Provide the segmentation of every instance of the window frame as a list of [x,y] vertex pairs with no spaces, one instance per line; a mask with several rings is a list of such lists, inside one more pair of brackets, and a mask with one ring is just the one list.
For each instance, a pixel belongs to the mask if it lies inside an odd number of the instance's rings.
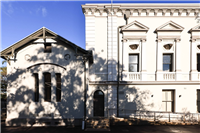
[[[57,73],[55,74],[56,78],[56,100],[57,102],[61,102],[61,94],[62,88],[61,90],[62,86],[61,82],[62,83],[61,73]],[[60,77],[60,83],[58,80],[58,74]]]
[[[171,53],[164,53],[163,56],[163,63],[162,61],[163,65],[163,71],[166,72],[173,72],[173,64],[174,66],[173,59],[173,54]],[[171,59],[170,61],[171,65],[170,63],[170,67],[169,71],[164,71],[164,64],[168,64],[169,63],[164,63],[164,56],[166,55],[170,55]]]
[[[44,43],[44,53],[51,53],[52,51],[52,44],[50,43]],[[46,47],[51,47],[49,48]]]
[[139,62],[135,63],[130,63],[129,59],[128,62],[128,68],[129,68],[128,72],[132,72],[130,70],[130,64],[137,64],[137,72],[139,72],[139,67],[140,63],[139,58],[139,54],[138,53],[134,54],[129,53],[128,59],[131,55],[136,55],[137,57],[137,61]]
[[[200,107],[200,99],[198,99],[198,91],[200,96],[200,89],[197,89],[197,96],[196,94],[197,97],[197,112],[200,113],[200,108],[199,106],[198,108],[198,103],[199,101],[199,105]],[[199,111],[198,109],[199,108]]]
[[[43,73],[44,79],[44,101],[47,102],[51,102],[51,86],[52,88],[51,82],[51,73],[47,72],[45,72]],[[46,74],[49,74],[50,76],[49,75],[50,79],[49,77],[50,81],[50,86],[49,88],[48,84],[46,84]],[[48,94],[47,95],[48,91],[50,96],[49,97],[47,96]],[[48,81],[47,80],[47,82],[48,82]],[[47,88],[47,86],[48,86],[48,87]],[[49,98],[49,99],[48,100],[48,98]]]
[[33,73],[34,77],[34,81],[35,79],[34,84],[35,84],[34,89],[35,87],[34,92],[34,100],[35,102],[39,102],[39,77],[38,73]]
[[[166,104],[166,110],[164,111],[162,107],[162,111],[167,112],[175,112],[175,91],[174,90],[162,90],[162,94],[164,92],[169,92],[170,91],[172,94],[171,98],[172,96],[172,100],[165,100],[163,101],[163,96],[162,99],[162,104],[163,102],[166,103],[165,106]],[[171,106],[171,111],[167,111],[167,104],[169,102],[171,102],[172,108]],[[164,94],[167,95],[167,93]],[[165,97],[167,97],[166,95]]]
[[200,53],[197,53],[197,71],[200,72]]

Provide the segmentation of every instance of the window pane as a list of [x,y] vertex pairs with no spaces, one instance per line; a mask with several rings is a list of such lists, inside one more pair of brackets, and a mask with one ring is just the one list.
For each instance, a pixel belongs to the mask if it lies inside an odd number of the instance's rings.
[[200,90],[197,90],[197,100],[200,101]]
[[171,55],[163,55],[163,63],[166,64],[171,64]]
[[172,112],[172,103],[171,102],[167,102],[167,111]]
[[200,101],[198,101],[197,104],[197,109],[200,114]]
[[38,102],[39,100],[39,83],[38,74],[36,73],[34,73],[35,83],[35,102]]
[[57,102],[60,102],[61,100],[61,74],[57,73],[56,76],[56,85],[57,83],[56,90],[56,98]]
[[200,72],[200,54],[197,54],[197,71]]
[[167,100],[170,101],[172,100],[172,91],[167,91]]
[[166,71],[170,72],[170,65],[168,64],[163,64],[163,71]]
[[129,64],[129,72],[138,72],[138,68],[137,64]]
[[44,46],[44,52],[46,52],[50,53],[52,48],[51,43],[45,43]]
[[49,101],[50,103],[51,99],[51,74],[49,73],[44,73],[44,77],[45,91],[45,101]]
[[162,100],[165,101],[166,101],[166,94],[164,90],[162,93]]
[[166,102],[162,102],[162,111],[166,111]]
[[129,63],[136,63],[137,65],[138,61],[138,55],[129,55]]

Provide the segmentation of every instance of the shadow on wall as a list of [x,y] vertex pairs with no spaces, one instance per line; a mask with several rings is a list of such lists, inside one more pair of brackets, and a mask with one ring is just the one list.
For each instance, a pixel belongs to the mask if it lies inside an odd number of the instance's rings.
[[151,100],[151,94],[149,90],[142,90],[139,88],[132,87],[126,86],[121,86],[119,90],[119,105],[120,109],[122,109],[126,110],[126,112],[124,111],[119,112],[119,116],[121,113],[121,115],[130,116],[134,114],[134,110],[148,111],[151,110],[150,108],[154,107],[154,103]]
[[[12,70],[8,75],[8,87],[7,110],[7,118],[6,122],[8,126],[27,125],[32,125],[36,123],[35,119],[38,117],[45,119],[50,119],[48,118],[56,119],[54,118],[61,119],[65,119],[63,122],[67,125],[76,124],[75,119],[82,119],[84,112],[84,85],[83,81],[84,71],[84,66],[82,61],[76,61],[73,50],[69,45],[67,51],[61,47],[57,48],[59,49],[53,48],[52,53],[46,53],[47,57],[41,56],[45,54],[44,53],[43,49],[35,49],[38,51],[36,55],[32,56],[30,60],[30,64],[34,65],[35,64],[52,60],[54,64],[58,64],[67,68],[62,74],[61,81],[61,102],[56,102],[56,95],[55,86],[51,86],[51,102],[44,102],[44,87],[39,93],[39,102],[35,102],[35,94],[34,79],[32,71],[38,72],[42,69],[39,66],[35,67],[31,70],[16,68]],[[63,56],[66,52],[71,55],[71,60],[69,61],[64,60]],[[40,85],[44,86],[44,82],[39,80],[39,87]],[[47,68],[46,67],[46,71],[51,72],[52,71],[51,67]],[[58,53],[54,53],[54,51],[58,50]]]

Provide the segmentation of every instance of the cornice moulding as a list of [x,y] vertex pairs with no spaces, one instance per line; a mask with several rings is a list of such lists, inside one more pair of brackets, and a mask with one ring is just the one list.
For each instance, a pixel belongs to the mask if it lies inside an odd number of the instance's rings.
[[164,4],[148,4],[144,3],[146,4],[113,4],[111,7],[111,4],[90,4],[82,5],[83,13],[86,14],[88,13],[88,10],[93,10],[92,13],[97,12],[95,11],[100,10],[109,14],[111,13],[111,8],[112,8],[115,14],[121,12],[123,15],[125,12],[125,10],[130,10],[130,11],[132,15],[133,11],[137,11],[139,16],[140,16],[142,11],[145,10],[145,14],[146,13],[148,17],[148,15],[151,10],[153,10],[154,14],[154,16],[157,16],[158,11],[162,11],[163,15],[161,16],[165,16],[166,11],[170,10],[170,17],[171,15],[172,17],[177,9],[180,17],[184,10],[185,13],[186,11],[186,16],[190,16],[189,15],[191,12],[191,10],[194,14],[195,16],[199,11],[200,13],[200,4]]

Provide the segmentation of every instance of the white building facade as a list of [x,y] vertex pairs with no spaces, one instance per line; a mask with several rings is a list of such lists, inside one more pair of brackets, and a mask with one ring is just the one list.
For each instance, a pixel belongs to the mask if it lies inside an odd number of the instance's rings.
[[111,116],[118,117],[122,117],[124,113],[122,110],[129,110],[126,116],[132,115],[134,111],[138,110],[143,111],[155,111],[175,113],[179,112],[184,113],[196,113],[200,112],[200,25],[197,20],[200,9],[198,4],[97,4],[86,4],[81,6],[85,17],[85,21],[86,51],[55,33],[44,27],[33,33],[9,47],[1,51],[1,57],[7,60],[8,85],[7,92],[7,114],[6,123],[8,126],[25,125],[31,126],[36,124],[45,125],[71,125],[81,125],[82,121],[86,118],[98,116],[105,117]]
[[111,4],[86,4],[81,6],[85,17],[86,39],[86,50],[93,50],[94,64],[90,65],[89,78],[89,88],[87,101],[88,117],[96,116],[96,104],[92,102],[95,91],[102,91],[104,94],[104,104],[102,104],[104,111],[103,117],[107,115],[107,110],[112,110],[112,115],[116,116],[120,116],[120,109],[125,110],[161,111],[166,112],[187,112],[196,113],[200,111],[200,64],[200,25],[197,21],[197,17],[200,9],[198,4]]

